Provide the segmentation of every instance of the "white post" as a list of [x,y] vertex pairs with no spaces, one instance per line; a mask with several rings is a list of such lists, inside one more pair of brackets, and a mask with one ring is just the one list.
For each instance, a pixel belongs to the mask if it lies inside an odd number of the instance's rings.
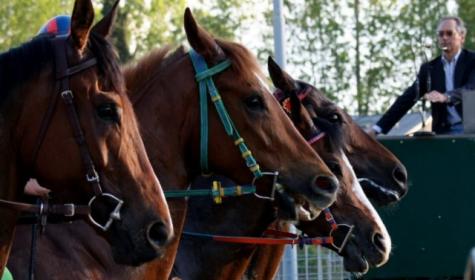
[[[286,69],[285,46],[285,35],[284,28],[285,24],[283,14],[283,0],[273,0],[273,18],[274,40],[274,49],[275,57],[276,61],[282,69]],[[282,263],[281,271],[284,280],[298,280],[297,261],[297,254],[296,247],[287,246]],[[296,232],[295,226],[291,226],[291,232]]]
[[285,23],[283,15],[283,0],[273,0],[273,19],[274,41],[274,49],[275,57],[276,61],[283,70],[286,66],[285,49],[285,41],[284,37],[285,37],[284,29]]

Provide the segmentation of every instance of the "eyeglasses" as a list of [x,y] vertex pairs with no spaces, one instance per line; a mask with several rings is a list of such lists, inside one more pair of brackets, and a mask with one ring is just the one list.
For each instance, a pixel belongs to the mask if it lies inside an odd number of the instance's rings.
[[451,37],[455,34],[454,33],[452,30],[448,30],[444,31],[442,30],[437,32],[438,37],[444,37],[445,34],[447,37]]

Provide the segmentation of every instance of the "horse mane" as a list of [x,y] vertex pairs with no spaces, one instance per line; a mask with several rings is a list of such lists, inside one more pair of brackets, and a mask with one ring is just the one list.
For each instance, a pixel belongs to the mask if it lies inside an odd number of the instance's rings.
[[[36,76],[46,67],[51,64],[54,66],[55,57],[54,56],[54,48],[52,42],[52,36],[37,36],[31,40],[17,47],[0,54],[0,83],[2,90],[0,93],[0,106],[15,89]],[[106,89],[113,89],[117,92],[124,92],[124,83],[120,69],[117,60],[117,56],[111,44],[105,39],[91,32],[89,39],[90,49],[98,61],[97,65],[101,83]]]
[[43,69],[54,61],[54,54],[53,47],[50,40],[45,37],[40,37],[32,40],[12,49],[0,54],[0,84],[1,88],[0,97],[0,105],[2,105],[9,95],[17,88],[40,73]]
[[[159,78],[158,73],[172,63],[186,55],[188,52],[184,46],[180,46],[172,52],[170,46],[166,46],[151,51],[136,61],[129,63],[123,67],[123,71],[128,90],[142,88],[146,88],[146,85],[155,79]],[[232,64],[232,68],[246,81],[255,80],[257,74],[263,80],[267,80],[259,65],[257,60],[250,51],[240,44],[220,39],[215,39],[217,44],[220,46]],[[140,98],[141,92],[135,98]]]
[[[172,54],[170,45],[164,47],[155,49],[149,52],[138,60],[127,63],[122,69],[129,92],[136,92],[136,89],[146,89],[148,84],[161,76],[157,74],[168,65],[177,60],[177,59],[185,54],[183,47],[178,47]],[[140,94],[135,93],[139,96]]]

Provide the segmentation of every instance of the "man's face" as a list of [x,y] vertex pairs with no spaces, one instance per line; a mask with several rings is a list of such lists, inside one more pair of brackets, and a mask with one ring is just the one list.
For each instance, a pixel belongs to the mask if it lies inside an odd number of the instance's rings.
[[442,21],[438,27],[437,32],[438,42],[439,46],[446,54],[451,55],[455,55],[461,48],[464,42],[465,36],[460,33],[457,29],[456,25],[456,21],[452,19]]

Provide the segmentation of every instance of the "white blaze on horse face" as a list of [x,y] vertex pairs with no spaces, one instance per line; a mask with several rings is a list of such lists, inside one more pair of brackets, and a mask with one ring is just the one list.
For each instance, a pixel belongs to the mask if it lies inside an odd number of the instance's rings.
[[389,252],[390,254],[392,244],[391,243],[391,239],[387,230],[382,220],[377,212],[372,205],[367,197],[364,193],[362,188],[357,178],[352,166],[344,152],[341,152],[344,162],[347,167],[350,171],[353,178],[353,182],[352,191],[356,196],[366,207],[370,215],[374,220],[380,233],[383,237],[384,249],[385,247],[384,257],[383,261],[376,266],[380,266],[386,263],[389,257]]

